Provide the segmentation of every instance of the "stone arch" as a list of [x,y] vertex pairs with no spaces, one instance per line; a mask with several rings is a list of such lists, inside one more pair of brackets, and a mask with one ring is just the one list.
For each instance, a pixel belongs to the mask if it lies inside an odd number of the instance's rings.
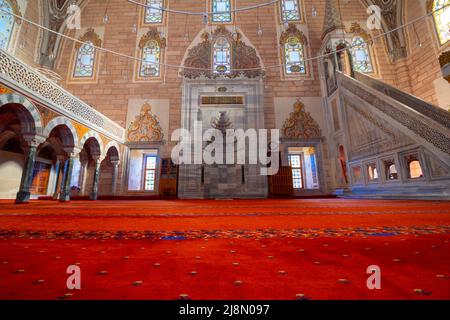
[[53,119],[48,123],[43,132],[43,136],[47,138],[48,138],[52,130],[56,127],[62,125],[67,127],[70,131],[73,137],[73,144],[74,146],[78,146],[78,136],[77,132],[75,128],[70,120],[63,116],[60,116]]
[[92,131],[88,131],[82,138],[79,143],[80,148],[83,148],[84,144],[91,138],[93,138],[98,144],[99,151],[98,149],[98,151],[100,156],[102,156],[104,155],[104,151],[103,144],[102,140],[100,136],[97,132],[90,130]]
[[106,157],[110,149],[114,148],[117,152],[117,158],[120,159],[120,149],[119,144],[115,141],[110,141],[106,146],[104,150],[105,154],[104,153],[104,157]]
[[[213,78],[219,76],[224,76],[228,78],[234,78],[242,75],[249,78],[259,77],[265,74],[263,71],[264,65],[261,56],[256,48],[245,35],[239,27],[235,27],[220,25],[213,30],[208,27],[201,29],[186,50],[182,60],[182,64],[185,68],[180,70],[180,74],[186,78],[193,79],[204,76],[209,78]],[[221,37],[227,39],[231,46],[231,64],[232,62],[231,72],[222,75],[215,74],[211,72],[212,68],[212,46],[216,39]],[[243,69],[250,69],[243,72],[234,70],[240,70]]]
[[15,111],[20,120],[24,120],[23,123],[22,133],[31,134],[41,134],[43,130],[40,114],[38,110],[33,103],[23,96],[13,93],[8,94],[0,95],[0,109],[5,106],[10,104],[22,106],[24,108],[17,108]]

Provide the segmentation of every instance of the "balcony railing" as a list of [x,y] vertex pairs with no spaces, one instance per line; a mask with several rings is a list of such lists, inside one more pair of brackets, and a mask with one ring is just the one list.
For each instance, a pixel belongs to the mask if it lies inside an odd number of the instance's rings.
[[124,137],[125,129],[84,102],[47,78],[42,74],[22,62],[5,51],[0,49],[0,81],[9,86],[18,92],[40,103],[56,112],[61,114],[82,124],[119,142],[124,142]]

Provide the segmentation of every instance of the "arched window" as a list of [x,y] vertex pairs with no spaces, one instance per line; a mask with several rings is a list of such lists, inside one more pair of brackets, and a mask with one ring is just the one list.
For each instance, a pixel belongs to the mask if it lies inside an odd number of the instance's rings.
[[139,49],[138,54],[140,61],[137,65],[137,69],[136,73],[137,79],[135,80],[147,80],[153,78],[159,78],[162,73],[163,53],[166,43],[166,39],[161,37],[160,34],[156,28],[153,28],[144,35],[142,37],[139,42]]
[[284,45],[285,72],[289,75],[302,74],[306,73],[304,50],[303,44],[299,40],[299,39],[295,37],[290,37]]
[[161,50],[159,45],[157,41],[153,40],[149,40],[146,44],[142,49],[142,58],[140,70],[140,77],[158,77],[160,74],[160,60]]
[[75,65],[74,73],[74,77],[83,78],[89,78],[94,76],[95,54],[96,50],[91,41],[88,41],[80,46],[78,50]]
[[450,0],[434,0],[432,8],[434,14],[433,14],[435,25],[438,35],[441,46],[450,40]]
[[305,35],[297,28],[295,24],[290,23],[288,27],[282,34],[280,38],[281,52],[282,59],[284,66],[284,74],[287,76],[301,76],[307,74],[306,59],[306,55],[305,48],[307,44],[307,39]]
[[0,11],[0,48],[5,50],[8,48],[14,27],[14,16],[10,14],[6,13],[7,12],[13,13],[13,9],[9,1],[4,0],[0,0],[0,9],[3,11]]
[[212,2],[212,22],[216,23],[217,21],[218,23],[225,22],[231,22],[232,20],[231,7],[231,0],[211,0]]
[[213,67],[214,73],[219,74],[227,74],[231,73],[231,47],[229,43],[226,38],[220,36],[215,42],[213,48]]
[[301,20],[301,17],[299,4],[299,0],[281,0],[280,4],[281,6],[281,20],[284,22],[297,21]]
[[98,59],[99,55],[96,49],[97,47],[101,47],[102,41],[100,38],[92,28],[90,28],[77,40],[81,41],[75,43],[75,51],[73,77],[71,77],[75,80],[83,80],[81,81],[90,80],[96,80],[96,71],[99,63]]
[[144,24],[159,24],[163,22],[163,11],[159,9],[165,8],[164,7],[164,0],[147,0],[146,3],[149,7],[146,7],[145,10],[144,20]]
[[352,45],[351,49],[352,59],[353,66],[356,71],[364,73],[373,73],[373,68],[369,51],[368,46],[366,42],[363,37],[359,36],[355,36],[352,41]]

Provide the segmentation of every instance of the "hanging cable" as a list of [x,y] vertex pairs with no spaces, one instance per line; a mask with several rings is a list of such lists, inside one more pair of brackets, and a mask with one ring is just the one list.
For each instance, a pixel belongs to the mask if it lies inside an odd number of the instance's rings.
[[126,0],[129,2],[138,6],[140,6],[155,10],[163,11],[171,13],[190,15],[198,15],[202,16],[216,14],[233,13],[251,10],[258,8],[272,5],[277,3],[281,1],[282,0],[273,0],[269,2],[257,5],[250,6],[246,7],[233,9],[225,12],[214,12],[210,11],[200,12],[194,12],[177,10],[166,8],[155,7],[151,5],[147,4],[144,4],[134,0]]
[[[0,8],[0,11],[4,13],[9,14],[21,20],[44,30],[80,44],[83,45],[87,43],[80,40],[58,32],[27,19],[19,15]],[[373,40],[380,38],[404,28],[417,22],[434,14],[434,13],[449,7],[450,5],[446,5],[441,7],[400,26],[377,35],[373,36]],[[193,67],[189,67],[164,63],[154,63],[145,61],[149,64],[164,66],[164,67],[176,69],[192,70],[214,72],[214,69]],[[138,58],[105,48],[96,46],[92,44],[90,45],[97,50],[105,52],[136,61],[143,62],[143,59]],[[285,64],[279,64],[262,67],[234,69],[234,71],[239,72],[263,70],[273,69],[282,67]],[[342,52],[353,47],[351,44],[348,48],[339,49],[332,52],[318,55],[310,58],[306,58],[305,62],[322,59],[335,53]]]

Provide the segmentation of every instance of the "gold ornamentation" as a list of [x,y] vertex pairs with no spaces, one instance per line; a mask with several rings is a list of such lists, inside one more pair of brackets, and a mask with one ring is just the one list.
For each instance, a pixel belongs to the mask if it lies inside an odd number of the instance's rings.
[[14,91],[8,88],[1,85],[0,86],[0,95],[5,94],[10,94],[14,92]]
[[148,42],[152,40],[155,40],[159,45],[161,49],[164,49],[166,46],[166,38],[161,38],[159,33],[156,28],[152,28],[140,39],[139,46],[140,49],[143,49]]
[[283,137],[287,138],[296,139],[302,139],[319,138],[322,136],[320,127],[310,114],[311,113],[304,111],[305,107],[303,103],[298,100],[294,105],[294,112],[291,112],[289,118],[285,122],[283,126],[282,131]]
[[439,57],[440,66],[443,67],[448,64],[450,64],[450,51],[445,51],[447,52],[443,52]]
[[36,106],[39,111],[41,118],[43,127],[45,128],[49,122],[53,119],[59,115],[50,110],[40,105],[36,105]]
[[75,127],[78,137],[79,142],[83,137],[84,137],[86,133],[90,131],[90,129],[85,126],[78,123],[79,122],[71,121],[73,126]]
[[23,21],[19,18],[22,16],[20,10],[20,8],[16,0],[6,0],[6,2],[8,2],[10,4],[14,14],[16,15],[15,19],[16,23],[20,25],[22,22]]
[[427,1],[426,5],[427,13],[431,13],[433,10],[434,0],[427,0]]
[[288,42],[295,41],[291,39],[298,39],[298,40],[301,44],[305,46],[308,45],[308,41],[305,35],[297,28],[295,24],[291,23],[289,23],[288,28],[281,34],[280,39],[280,45],[282,46]]
[[370,35],[361,27],[359,23],[355,22],[353,22],[349,30],[349,33],[351,33],[355,35],[355,36],[359,36],[361,37],[367,42],[371,43],[372,41],[372,39]]
[[[249,78],[254,78],[265,74],[260,68],[260,60],[254,48],[249,46],[242,41],[242,35],[238,32],[234,35],[223,26],[219,26],[210,34],[206,33],[202,34],[202,42],[189,50],[188,55],[184,63],[185,68],[182,70],[182,75],[190,79],[194,79],[203,76],[213,78],[222,76],[230,78],[235,78],[242,75]],[[231,53],[232,69],[230,73],[226,74],[216,74],[211,71],[212,67],[212,45],[218,37],[226,38],[231,45]],[[235,71],[238,69],[253,69],[255,70]]]
[[151,113],[151,106],[147,103],[142,106],[140,113],[130,125],[128,129],[127,136],[127,140],[131,142],[157,142],[162,141],[163,137],[163,133],[158,120],[157,120],[156,116]]
[[[443,73],[443,77],[446,81],[450,83],[450,74],[449,72],[450,68],[448,65],[450,65],[450,51],[445,51],[447,52],[443,52],[439,57],[439,62]],[[444,65],[445,67],[447,65],[447,66],[444,70]],[[449,74],[445,74],[445,73],[449,73]]]
[[102,41],[99,36],[95,33],[94,29],[90,28],[89,28],[85,34],[79,38],[79,42],[80,41],[83,43],[77,42],[75,43],[75,47],[77,50],[85,43],[90,41],[93,45],[97,47],[101,47],[102,43]]

